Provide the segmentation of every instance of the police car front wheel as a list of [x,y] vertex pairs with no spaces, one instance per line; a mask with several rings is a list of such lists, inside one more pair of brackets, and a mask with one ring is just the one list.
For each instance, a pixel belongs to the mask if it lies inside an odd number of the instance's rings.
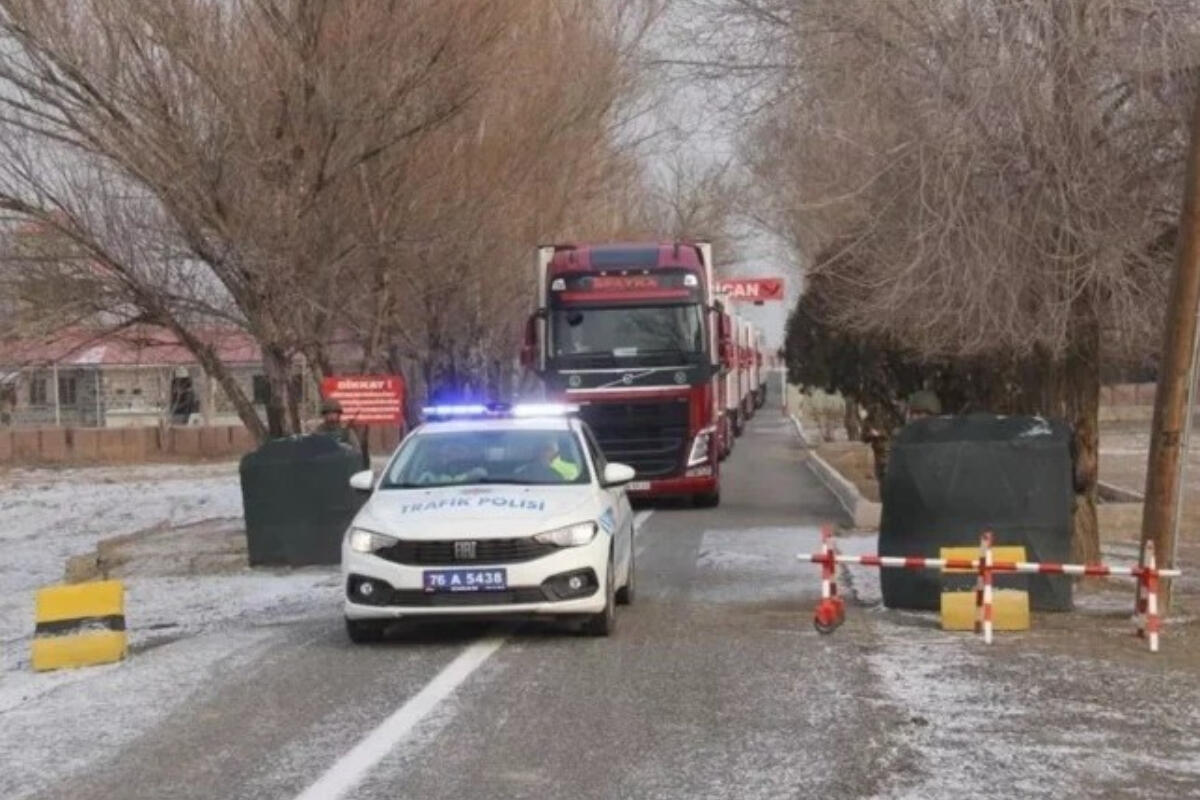
[[628,605],[632,604],[635,596],[635,554],[632,545],[629,556],[628,576],[625,585],[615,593],[615,599],[618,605]]
[[611,551],[610,551],[606,570],[605,589],[605,605],[602,611],[588,618],[583,625],[583,632],[590,636],[605,637],[609,636],[614,632],[616,623],[615,612],[615,567]]

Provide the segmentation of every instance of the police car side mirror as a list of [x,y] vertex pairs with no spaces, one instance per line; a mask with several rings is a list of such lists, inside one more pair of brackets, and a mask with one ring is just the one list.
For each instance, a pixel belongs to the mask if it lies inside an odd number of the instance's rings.
[[603,478],[603,482],[606,487],[612,487],[626,484],[632,481],[636,475],[635,469],[625,464],[617,463],[608,463],[605,468]]
[[353,474],[349,480],[349,484],[354,490],[362,492],[369,492],[373,489],[375,478],[373,471],[369,470],[365,470]]

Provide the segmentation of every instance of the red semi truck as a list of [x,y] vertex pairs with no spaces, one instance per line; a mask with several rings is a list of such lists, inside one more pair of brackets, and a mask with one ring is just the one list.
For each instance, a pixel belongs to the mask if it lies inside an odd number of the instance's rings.
[[731,357],[731,329],[715,299],[711,245],[704,242],[548,245],[536,249],[538,307],[528,321],[521,361],[539,375],[547,397],[577,404],[608,459],[633,466],[638,476],[627,487],[632,497],[691,496],[695,505],[713,507],[720,501],[720,457],[722,453],[722,375]]

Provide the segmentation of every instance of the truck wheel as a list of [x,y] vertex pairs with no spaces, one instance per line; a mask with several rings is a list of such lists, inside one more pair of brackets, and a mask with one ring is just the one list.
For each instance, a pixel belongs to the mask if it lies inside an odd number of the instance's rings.
[[710,492],[702,493],[693,495],[693,506],[699,508],[710,508],[717,507],[720,502],[720,494],[719,489]]
[[356,620],[347,618],[345,621],[346,631],[349,638],[354,644],[364,644],[382,641],[386,632],[387,622],[382,620]]

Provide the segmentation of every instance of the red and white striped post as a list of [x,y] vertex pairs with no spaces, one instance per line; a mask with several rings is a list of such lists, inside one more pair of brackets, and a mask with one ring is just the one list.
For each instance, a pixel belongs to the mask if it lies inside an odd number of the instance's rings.
[[832,633],[844,620],[844,605],[837,592],[836,575],[838,558],[834,544],[832,526],[822,526],[822,551],[819,557],[814,556],[814,561],[819,561],[822,568],[821,600],[814,615],[814,626],[819,633],[824,634]]
[[975,592],[976,615],[974,629],[975,634],[983,634],[985,643],[992,643],[993,621],[993,582],[992,569],[994,565],[992,549],[993,537],[992,532],[986,532],[981,535],[980,556],[976,561],[977,578]]
[[1160,619],[1158,609],[1158,584],[1160,572],[1157,568],[1153,542],[1149,540],[1145,546],[1142,565],[1138,572],[1138,595],[1135,613],[1137,624],[1137,637],[1148,639],[1148,645],[1151,652],[1158,652],[1159,644]]
[[820,633],[830,633],[844,621],[844,604],[836,589],[836,570],[838,564],[853,564],[882,568],[956,570],[971,570],[977,572],[976,595],[976,632],[983,634],[986,643],[991,643],[993,636],[993,581],[995,573],[1026,573],[1096,577],[1119,576],[1135,577],[1138,582],[1136,606],[1137,635],[1148,639],[1151,652],[1157,652],[1161,622],[1158,606],[1159,578],[1181,576],[1180,569],[1158,569],[1152,545],[1148,545],[1142,563],[1137,566],[1125,567],[1100,564],[1069,564],[995,560],[993,549],[994,536],[988,531],[981,537],[981,556],[974,559],[948,559],[905,556],[839,555],[833,543],[832,529],[827,527],[822,529],[822,549],[821,553],[799,554],[798,560],[822,564],[822,597],[813,622]]

